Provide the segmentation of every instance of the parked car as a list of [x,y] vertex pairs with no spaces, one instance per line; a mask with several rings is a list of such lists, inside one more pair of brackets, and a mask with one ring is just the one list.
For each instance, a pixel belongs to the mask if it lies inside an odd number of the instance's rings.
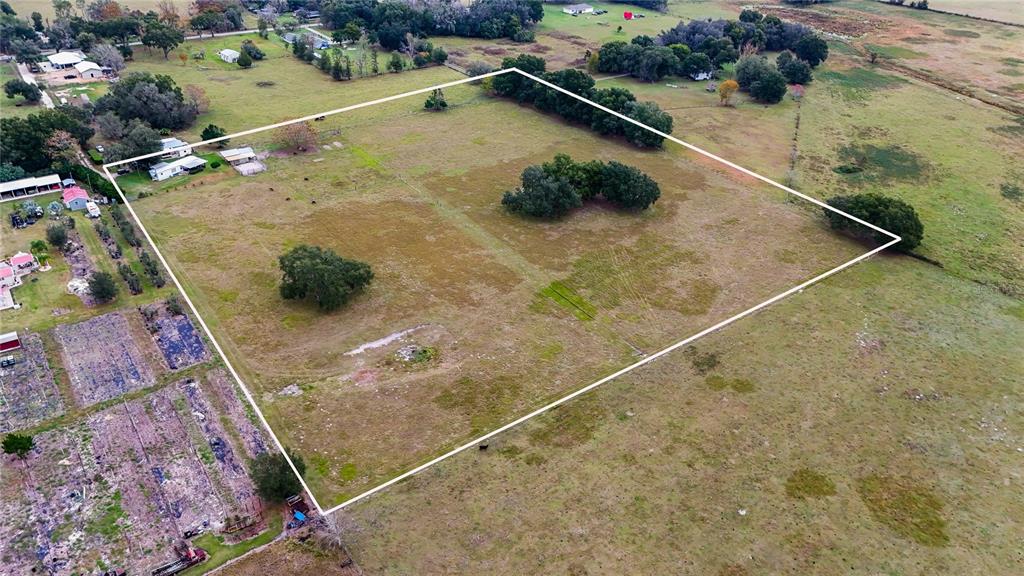
[[96,150],[101,153],[105,153],[105,150],[103,145],[99,145],[99,144],[95,146]]

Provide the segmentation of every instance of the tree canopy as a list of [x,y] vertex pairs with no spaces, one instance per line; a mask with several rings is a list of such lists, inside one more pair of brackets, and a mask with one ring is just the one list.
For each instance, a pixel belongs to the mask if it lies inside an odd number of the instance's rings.
[[[264,452],[256,457],[251,464],[251,477],[260,496],[268,502],[283,502],[291,496],[300,493],[302,489],[301,483],[289,465],[284,455],[278,452]],[[306,468],[303,459],[288,449],[288,454],[300,474],[304,474]]]
[[513,213],[544,219],[555,219],[563,217],[586,201],[601,197],[617,207],[629,210],[644,210],[660,198],[660,188],[656,182],[638,169],[613,161],[606,163],[596,160],[578,163],[566,154],[557,154],[552,161],[536,166],[527,167],[522,174],[520,187],[504,194],[502,204]]
[[[862,194],[838,196],[829,199],[827,203],[835,208],[900,236],[903,240],[894,247],[908,253],[920,244],[923,238],[924,228],[914,208],[901,200],[876,193],[862,193]],[[870,238],[880,242],[889,241],[890,237],[862,225],[842,215],[827,209],[823,209],[832,229],[848,232],[856,236]]]
[[2,442],[2,448],[5,454],[14,455],[20,459],[25,459],[28,455],[35,447],[34,438],[30,435],[25,435],[14,433],[9,433],[4,438]]
[[135,118],[145,121],[155,129],[178,129],[186,127],[193,123],[198,113],[195,103],[185,98],[181,90],[170,76],[145,72],[133,72],[112,85],[110,91],[96,101],[96,114],[112,111],[125,121]]
[[88,278],[88,284],[89,294],[100,303],[108,302],[114,299],[117,295],[119,290],[112,276],[108,272],[96,271]]
[[327,311],[334,310],[346,304],[350,298],[370,283],[373,278],[373,273],[369,265],[359,261],[342,258],[332,250],[314,246],[300,245],[279,257],[279,265],[283,274],[280,290],[281,296],[286,299],[304,299],[308,297],[315,301],[320,309]]
[[581,196],[565,179],[548,175],[540,166],[528,166],[521,175],[521,186],[504,194],[501,203],[511,212],[536,218],[555,219],[565,216],[572,210],[582,205]]

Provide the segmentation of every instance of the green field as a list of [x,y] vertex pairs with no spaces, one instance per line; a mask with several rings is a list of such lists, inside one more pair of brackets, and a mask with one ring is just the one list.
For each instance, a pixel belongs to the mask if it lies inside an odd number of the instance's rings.
[[[448,90],[451,109],[442,115],[422,111],[420,99],[404,100],[316,123],[324,149],[299,157],[255,136],[243,143],[270,150],[267,172],[253,178],[207,175],[136,201],[136,209],[247,382],[255,388],[276,431],[310,463],[307,479],[323,504],[336,503],[533,408],[767,298],[868,249],[830,234],[815,211],[672,146],[663,152],[643,152],[513,104],[482,95],[477,87]],[[640,167],[661,183],[663,198],[651,212],[635,216],[593,206],[560,223],[529,222],[507,214],[497,202],[527,164],[543,162],[562,150],[584,158],[614,159]],[[321,244],[370,263],[378,272],[372,288],[344,310],[325,316],[304,303],[282,301],[277,291],[276,255],[299,243]],[[437,360],[420,367],[394,361],[395,349],[410,342],[437,350]],[[410,338],[360,352],[360,346],[410,328],[416,331]],[[445,162],[437,163],[434,141],[444,133]],[[762,236],[756,246],[745,241],[752,233]]]
[[[127,67],[127,72],[146,72],[170,75],[180,87],[195,85],[203,89],[210,101],[209,112],[201,114],[193,126],[181,132],[179,136],[190,141],[198,141],[202,129],[212,123],[225,129],[230,133],[315,113],[458,78],[458,73],[441,66],[339,82],[309,64],[296,59],[275,34],[264,40],[255,34],[188,41],[165,60],[161,52],[137,48],[134,61]],[[258,62],[249,70],[222,61],[215,55],[223,48],[238,49],[244,39],[251,39],[266,55],[266,59]],[[206,58],[202,60],[189,59],[184,65],[176,56],[180,52],[191,55],[205,50]],[[386,65],[390,53],[381,51],[379,58],[381,71]],[[345,52],[352,55],[354,70],[358,51]]]

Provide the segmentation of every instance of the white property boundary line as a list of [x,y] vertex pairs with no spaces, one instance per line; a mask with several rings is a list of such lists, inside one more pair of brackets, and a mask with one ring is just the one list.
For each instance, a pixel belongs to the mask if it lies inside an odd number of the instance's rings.
[[470,78],[462,79],[387,97],[202,141],[188,146],[193,148],[358,109],[509,73],[516,73],[654,133],[697,153],[821,207],[834,212],[891,238],[888,242],[842,264],[648,356],[634,363],[445,453],[400,475],[326,510],[319,503],[286,451],[250,392],[193,302],[112,175],[109,168],[163,155],[166,150],[106,164],[102,168],[172,280],[241,389],[246,398],[320,513],[329,514],[370,496],[449,458],[621,376],[752,314],[870,257],[901,241],[899,236],[820,201],[679,139],[644,124],[535,76],[514,68],[496,71]]

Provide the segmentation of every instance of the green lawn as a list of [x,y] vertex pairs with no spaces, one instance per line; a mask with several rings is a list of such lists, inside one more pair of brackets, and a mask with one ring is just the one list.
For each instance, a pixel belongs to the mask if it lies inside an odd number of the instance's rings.
[[[254,33],[250,35],[223,37],[186,42],[165,61],[161,52],[137,48],[134,61],[127,67],[127,72],[142,71],[171,76],[179,86],[196,85],[205,91],[210,101],[210,111],[201,114],[193,126],[180,132],[179,136],[190,141],[199,140],[202,129],[212,123],[225,129],[230,133],[431,85],[461,77],[458,73],[441,66],[345,81],[336,81],[313,66],[295,58],[280,38],[272,34],[269,39],[263,39]],[[249,69],[242,69],[236,65],[223,62],[215,54],[223,48],[238,49],[243,39],[252,39],[267,56]],[[203,50],[207,53],[204,60],[188,60],[184,65],[177,58],[178,51],[193,54]],[[382,51],[379,55],[379,67],[383,70],[391,54]],[[353,56],[353,70],[355,74],[356,60]]]

